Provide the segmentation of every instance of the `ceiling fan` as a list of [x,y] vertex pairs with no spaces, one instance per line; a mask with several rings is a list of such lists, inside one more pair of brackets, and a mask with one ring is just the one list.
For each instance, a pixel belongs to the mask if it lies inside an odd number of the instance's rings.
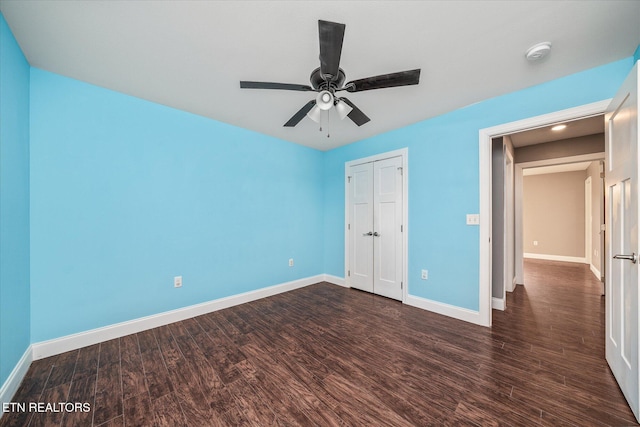
[[371,120],[347,98],[335,96],[338,91],[356,92],[400,86],[415,85],[419,83],[420,69],[399,72],[375,76],[351,81],[345,84],[346,75],[339,66],[345,29],[345,24],[319,20],[320,66],[311,73],[309,85],[283,83],[248,81],[240,81],[240,87],[248,89],[274,89],[318,92],[316,98],[308,102],[285,123],[284,127],[295,127],[306,115],[319,124],[322,111],[327,111],[335,106],[340,118],[349,117],[356,125],[360,126]]

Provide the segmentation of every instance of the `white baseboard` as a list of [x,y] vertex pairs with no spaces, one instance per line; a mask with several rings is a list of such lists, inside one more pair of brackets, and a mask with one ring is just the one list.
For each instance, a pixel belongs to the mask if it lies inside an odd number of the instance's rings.
[[[487,326],[482,323],[479,312],[447,304],[412,295],[407,295],[403,303],[404,304],[450,317],[480,325]],[[325,274],[325,281],[340,286],[350,288],[346,283],[345,279],[335,276]]]
[[545,260],[566,262],[587,264],[587,261],[585,257],[577,257],[556,255],[528,253],[524,253],[523,256],[525,258],[538,259]]
[[139,332],[208,313],[304,287],[318,282],[325,281],[326,277],[323,274],[259,289],[190,306],[95,329],[32,344],[33,351],[32,358],[36,360],[95,344],[101,342]]
[[444,303],[431,300],[413,295],[407,295],[405,302],[405,304],[440,314],[457,319],[484,326],[485,326],[480,317],[480,312],[455,306]]
[[591,271],[595,276],[598,280],[602,280],[602,275],[600,271],[592,264],[590,264],[590,269]]
[[[32,346],[30,345],[26,350],[0,389],[0,403],[10,402],[21,383],[31,364],[33,357]],[[0,419],[3,413],[0,409]]]
[[495,309],[503,311],[505,310],[505,303],[504,299],[493,297],[492,298],[492,309]]
[[336,285],[344,287],[350,287],[345,284],[345,279],[340,277],[326,274],[324,274],[324,281]]

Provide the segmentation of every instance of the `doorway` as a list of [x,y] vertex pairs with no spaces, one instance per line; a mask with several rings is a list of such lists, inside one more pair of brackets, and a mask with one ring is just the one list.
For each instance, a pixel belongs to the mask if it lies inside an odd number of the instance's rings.
[[406,243],[407,227],[407,150],[403,149],[345,163],[345,276],[347,286],[398,300],[404,301],[406,294],[406,259],[407,247]]
[[[491,225],[492,211],[492,192],[491,188],[492,178],[492,138],[524,131],[548,126],[555,123],[580,119],[603,114],[611,101],[605,100],[526,119],[479,130],[480,194],[480,228],[479,232],[480,250],[479,292],[480,296],[478,318],[476,323],[486,326],[491,326],[492,320],[492,257],[491,242],[492,229]],[[516,279],[517,283],[522,283],[522,269],[518,259],[516,259]],[[578,161],[597,160],[592,155],[573,156],[570,161]],[[516,193],[521,179],[518,175],[518,167],[516,163],[515,172]],[[523,242],[516,233],[516,257],[519,258],[518,247]],[[553,160],[557,163],[563,163],[567,160],[560,157]],[[516,217],[515,224],[518,228],[518,218]]]
[[[640,420],[638,400],[638,329],[624,327],[624,322],[630,319],[637,321],[638,306],[637,291],[638,278],[637,270],[625,265],[633,274],[612,275],[612,265],[637,263],[637,243],[625,245],[635,237],[629,229],[615,224],[616,217],[627,219],[634,227],[637,223],[637,171],[637,150],[638,73],[636,64],[616,94],[614,100],[607,100],[520,121],[480,130],[480,210],[481,214],[480,241],[480,306],[487,326],[491,325],[491,310],[482,311],[482,307],[491,307],[491,249],[489,236],[491,232],[491,138],[520,130],[530,129],[568,120],[575,120],[589,116],[606,114],[605,144],[606,168],[606,212],[605,216],[606,232],[606,307],[605,312],[606,360],[636,417]],[[616,287],[618,291],[626,287],[636,293],[629,293],[628,304],[620,304],[610,292]],[[616,155],[619,162],[619,171],[613,160]],[[622,205],[630,211],[620,214]],[[615,247],[619,249],[620,254],[613,255]],[[624,193],[626,198],[617,197]],[[625,354],[625,349],[629,349],[629,353]],[[634,187],[631,192],[627,187]],[[483,224],[482,217],[487,219]]]
[[[590,248],[599,246],[600,233],[592,227],[590,221],[592,217],[602,220],[598,210],[585,210],[585,204],[590,206],[592,187],[584,188],[592,180],[601,182],[599,161],[604,159],[604,119],[602,115],[594,115],[590,117],[564,121],[560,127],[554,124],[501,136],[492,139],[492,299],[492,308],[502,310],[506,309],[506,294],[514,290],[516,284],[523,284],[523,257],[585,263],[589,264],[599,280],[599,270],[601,253],[596,249],[593,255]],[[529,183],[530,197],[523,201],[523,182]],[[603,193],[594,196],[599,205],[603,207]],[[527,210],[529,215],[523,214],[523,203],[530,200]]]

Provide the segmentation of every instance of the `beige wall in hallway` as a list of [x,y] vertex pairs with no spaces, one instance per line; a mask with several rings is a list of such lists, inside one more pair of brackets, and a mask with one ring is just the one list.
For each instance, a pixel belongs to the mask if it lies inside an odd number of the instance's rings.
[[[584,188],[587,171],[579,171],[523,176],[523,229],[524,253],[584,258],[585,254],[585,205]],[[539,242],[537,246],[533,245],[535,241]]]

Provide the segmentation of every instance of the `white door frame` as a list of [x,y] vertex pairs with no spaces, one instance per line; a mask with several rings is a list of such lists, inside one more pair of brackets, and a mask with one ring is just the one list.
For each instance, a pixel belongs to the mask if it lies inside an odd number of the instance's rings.
[[504,204],[504,217],[503,233],[504,249],[503,251],[505,259],[503,265],[503,305],[506,310],[506,292],[512,292],[515,287],[514,279],[515,269],[515,246],[514,242],[515,238],[514,201],[514,159],[509,150],[505,150],[504,165],[504,187],[505,191]]
[[593,269],[593,252],[592,247],[593,241],[592,232],[593,222],[592,188],[592,179],[589,175],[585,180],[585,254],[585,262],[589,265],[590,269]]
[[523,266],[524,252],[523,229],[523,169],[522,164],[514,164],[514,208],[515,216],[514,220],[515,228],[515,284],[524,284],[524,271]]
[[408,167],[408,147],[396,150],[378,154],[364,158],[349,161],[345,163],[345,172],[344,176],[345,188],[345,220],[344,224],[345,242],[345,256],[344,267],[345,286],[350,287],[350,278],[348,274],[350,249],[348,223],[349,225],[349,168],[356,165],[366,163],[382,160],[394,157],[402,157],[402,197],[403,221],[402,244],[403,257],[402,264],[402,275],[403,279],[402,292],[402,302],[405,303],[408,293],[408,289],[409,285],[408,280],[408,178],[409,174]]
[[491,186],[492,161],[491,154],[491,142],[492,138],[523,131],[547,126],[554,123],[572,120],[603,114],[610,103],[610,99],[529,118],[479,130],[479,150],[480,218],[479,279],[479,324],[486,326],[491,326],[492,319],[491,308],[492,301],[491,274],[491,223],[492,219],[491,206],[492,199]]

